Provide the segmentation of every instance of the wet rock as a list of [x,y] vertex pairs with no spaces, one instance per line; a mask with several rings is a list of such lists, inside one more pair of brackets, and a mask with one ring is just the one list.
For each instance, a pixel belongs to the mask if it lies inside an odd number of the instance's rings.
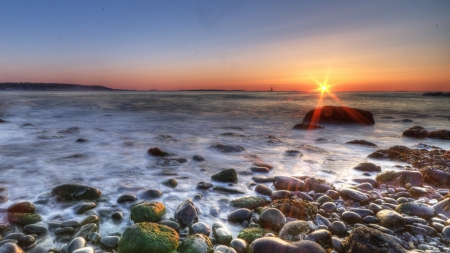
[[157,222],[161,220],[162,218],[166,213],[166,209],[163,203],[159,202],[143,202],[143,203],[136,205],[131,208],[130,219],[134,221],[135,223],[144,222]]
[[231,212],[228,216],[228,221],[232,222],[236,222],[240,223],[244,221],[249,221],[252,215],[252,211],[246,208],[241,208]]
[[83,226],[78,230],[74,236],[75,237],[81,237],[86,239],[89,234],[93,232],[97,232],[98,231],[98,227],[97,225],[93,223],[90,223]]
[[149,189],[145,191],[141,194],[141,196],[142,198],[149,199],[159,198],[162,197],[163,194],[162,191],[161,191],[157,189]]
[[65,251],[68,253],[72,253],[76,250],[82,248],[86,246],[86,242],[84,238],[80,237],[76,237],[66,246]]
[[94,200],[100,198],[101,194],[102,194],[101,191],[95,188],[88,186],[77,184],[64,184],[53,188],[52,192],[52,196],[57,196],[65,200]]
[[381,171],[381,167],[376,165],[372,163],[364,162],[366,163],[361,163],[354,167],[353,168],[353,169],[361,171],[374,171],[378,172]]
[[235,207],[243,208],[254,209],[258,207],[267,205],[269,202],[266,198],[258,196],[246,196],[248,197],[243,197],[236,199],[231,200],[230,204]]
[[306,185],[305,185],[304,181],[298,179],[293,177],[281,176],[278,176],[274,177],[274,187],[278,190],[300,191],[304,190]]
[[75,233],[75,229],[71,227],[66,227],[62,228],[59,228],[55,230],[55,235],[60,236],[67,235],[71,235]]
[[44,234],[48,232],[48,228],[46,226],[34,224],[32,224],[24,226],[23,230],[28,233],[31,234]]
[[336,204],[332,202],[326,202],[328,203],[323,203],[321,207],[322,207],[322,209],[326,212],[333,212],[336,208]]
[[104,236],[100,241],[101,246],[106,249],[117,249],[117,248],[119,245],[120,237],[118,236]]
[[409,215],[410,216],[416,216],[420,217],[424,219],[428,219],[434,216],[435,216],[435,211],[432,207],[422,203],[412,202],[406,202],[397,206],[395,210],[396,212]]
[[302,192],[296,192],[298,197],[299,198],[303,200],[313,202],[314,200],[313,198],[306,193]]
[[216,174],[211,176],[211,179],[214,180],[221,182],[224,182],[237,183],[237,175],[235,170],[233,169],[226,169],[228,170],[224,170]]
[[[85,247],[78,249],[72,252],[73,253],[95,253],[95,252],[94,248],[90,247]],[[51,252],[53,252],[52,250]]]
[[297,150],[286,150],[284,153],[284,155],[289,156],[294,156],[292,157],[300,156],[300,157],[304,155],[299,151]]
[[428,133],[426,129],[420,126],[414,126],[410,128],[403,132],[403,136],[406,136],[416,138],[423,138],[427,137]]
[[388,210],[381,210],[376,214],[376,218],[378,219],[380,225],[395,231],[402,229],[405,227],[405,220],[403,216],[398,213],[394,211]]
[[241,146],[237,145],[229,145],[218,143],[216,144],[210,146],[210,147],[215,149],[223,153],[237,153],[245,151],[245,148]]
[[432,168],[426,168],[421,170],[421,172],[424,178],[424,181],[430,184],[437,186],[446,186],[450,185],[450,173],[438,169]]
[[259,219],[259,223],[261,226],[263,228],[271,230],[278,232],[285,224],[286,223],[286,219],[282,212],[275,208],[266,208],[261,214]]
[[315,242],[321,246],[322,246],[323,249],[327,250],[327,252],[332,250],[333,248],[333,244],[332,237],[330,232],[324,229],[321,229],[314,231],[306,236],[305,239],[306,240],[312,241]]
[[211,240],[207,236],[200,234],[196,234],[194,235],[190,235],[180,244],[178,248],[178,252],[183,253],[211,253],[213,250],[213,248]]
[[199,182],[197,185],[197,188],[204,189],[208,189],[213,187],[213,184],[205,182],[201,181],[203,182]]
[[211,231],[210,232],[210,227],[206,224],[202,222],[196,222],[198,223],[194,223],[190,228],[190,234],[202,234],[208,236],[209,236]]
[[33,203],[27,201],[25,202],[21,202],[13,204],[7,208],[7,212],[10,213],[34,213],[35,211],[35,207]]
[[205,161],[205,160],[202,156],[198,155],[194,155],[192,158],[193,160],[197,162],[201,162]]
[[362,205],[368,204],[370,200],[365,194],[359,191],[347,188],[342,188],[340,191],[340,196],[345,200],[351,199],[361,204]]
[[215,221],[212,227],[214,238],[215,238],[217,243],[219,244],[223,244],[227,245],[231,242],[232,238],[232,234],[231,233],[228,229],[222,222],[218,221]]
[[279,199],[291,198],[293,195],[293,193],[289,191],[285,190],[276,190],[278,191],[273,191],[270,197],[272,200]]
[[305,219],[309,217],[314,217],[317,213],[317,209],[314,205],[307,201],[296,199],[281,199],[277,200],[274,200],[270,205],[270,206],[279,210],[287,217],[289,217],[299,219]]
[[446,240],[450,240],[450,226],[445,226],[442,231],[442,233],[444,237]]
[[373,188],[372,184],[366,182],[366,183],[359,184],[355,186],[358,190],[369,191],[373,190]]
[[174,217],[177,222],[184,226],[190,226],[194,223],[198,221],[198,214],[196,209],[191,199],[188,199],[183,202],[179,205],[175,211]]
[[83,138],[78,138],[76,141],[77,143],[81,143],[88,142],[88,140]]
[[255,192],[256,192],[263,195],[270,196],[272,195],[272,190],[267,186],[263,184],[258,184],[255,188]]
[[372,185],[374,187],[378,187],[378,183],[375,179],[371,178],[356,178],[351,180],[355,181],[354,182],[362,184],[363,183],[368,183]]
[[376,181],[380,184],[392,185],[396,187],[405,187],[406,184],[410,184],[412,186],[422,186],[423,184],[423,177],[421,173],[417,171],[388,171],[381,173],[376,176]]
[[445,217],[450,217],[450,198],[445,198],[445,199],[441,201],[434,205],[433,204],[433,208],[437,214],[441,214],[447,216]]
[[324,196],[321,196],[315,201],[321,205],[325,203],[329,203],[328,202],[332,203],[333,201],[333,199],[327,195],[322,195]]
[[362,217],[369,216],[367,215],[372,215],[375,213],[372,210],[363,208],[349,208],[348,211],[351,211],[356,213]]
[[88,210],[92,209],[96,207],[96,203],[92,202],[80,202],[82,203],[78,203],[72,208],[76,214],[81,214]]
[[427,137],[430,138],[446,140],[450,140],[450,130],[435,130],[437,131],[432,131],[428,133]]
[[324,193],[331,198],[336,200],[339,199],[340,196],[338,192],[334,190],[329,190]]
[[31,213],[8,213],[7,216],[8,221],[12,224],[18,224],[23,226],[36,223],[42,220],[42,218],[40,215]]
[[250,170],[255,173],[269,173],[270,171],[270,169],[266,167],[251,167]]
[[256,240],[250,244],[248,252],[251,253],[257,253],[261,252],[268,253],[292,253],[296,252],[313,253],[325,253],[326,251],[318,244],[312,241],[307,240],[291,243],[286,242],[278,238],[272,237],[263,237]]
[[311,226],[306,221],[296,220],[297,221],[292,221],[285,224],[281,229],[279,233],[279,237],[284,240],[291,241],[298,241],[303,238],[307,234],[309,234],[311,230]]
[[127,228],[123,234],[119,244],[118,253],[127,253],[131,252],[136,253],[147,253],[154,252],[152,253],[163,252],[175,252],[178,246],[179,237],[176,231],[164,225],[154,223],[146,222],[141,222],[133,225]]
[[70,127],[70,128],[63,130],[58,131],[59,134],[75,134],[80,132],[80,128],[78,127]]
[[370,125],[374,125],[375,123],[372,113],[368,111],[342,106],[323,106],[325,107],[315,109],[308,112],[303,119],[302,123],[325,124],[351,124]]
[[90,215],[84,218],[84,219],[79,223],[83,226],[90,223],[97,223],[95,224],[99,223],[100,220],[98,216],[93,214],[91,215]]
[[347,228],[345,224],[343,222],[339,221],[335,221],[331,223],[330,227],[330,231],[334,234],[338,236],[342,236],[346,234]]
[[371,252],[378,253],[408,253],[408,251],[404,248],[392,237],[376,229],[371,228],[364,226],[359,226],[354,229],[349,237],[347,237],[343,243],[345,249],[347,253]]
[[313,178],[306,178],[304,181],[307,186],[308,189],[310,190],[314,190],[314,191],[323,193],[328,191],[329,190],[334,190],[334,186],[330,183],[325,180],[321,179]]
[[232,247],[228,247],[224,245],[220,245],[215,248],[214,253],[236,253],[236,252]]
[[174,156],[176,155],[162,150],[158,147],[153,147],[155,148],[150,148],[147,152],[149,155],[159,157]]
[[346,211],[342,213],[341,217],[343,221],[349,224],[361,223],[362,221],[362,219],[360,215],[354,212],[350,211]]
[[323,129],[324,127],[317,125],[309,123],[310,124],[303,123],[299,123],[301,124],[297,124],[291,129],[296,130],[310,130],[319,129]]
[[175,188],[178,184],[178,182],[174,179],[168,179],[164,181],[163,180],[162,184],[168,187]]
[[247,253],[247,250],[249,246],[247,242],[246,241],[242,239],[236,238],[237,239],[233,239],[230,243],[230,246],[238,253]]
[[24,253],[24,252],[21,248],[17,246],[17,244],[11,242],[7,242],[0,245],[0,253]]
[[268,230],[258,227],[248,227],[250,228],[245,228],[238,234],[238,238],[245,240],[247,243],[251,243],[255,240],[263,237],[268,233],[272,233],[272,231]]
[[345,143],[350,144],[357,144],[361,145],[370,146],[376,147],[377,145],[371,142],[370,142],[363,140],[353,140]]
[[125,195],[121,195],[117,200],[117,203],[120,203],[133,202],[137,200],[137,197],[135,195],[127,194],[123,194]]

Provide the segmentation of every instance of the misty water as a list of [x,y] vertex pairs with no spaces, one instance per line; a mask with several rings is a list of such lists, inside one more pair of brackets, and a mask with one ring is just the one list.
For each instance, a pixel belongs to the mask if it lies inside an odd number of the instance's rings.
[[[102,222],[99,233],[103,236],[116,231],[122,232],[131,224],[128,205],[118,205],[116,201],[121,194],[129,193],[138,196],[146,189],[157,188],[164,192],[162,198],[156,200],[164,203],[168,211],[167,218],[172,217],[177,206],[183,201],[200,193],[204,197],[194,203],[201,211],[200,220],[210,225],[217,219],[226,218],[230,208],[226,202],[241,195],[196,189],[196,184],[201,181],[211,182],[210,176],[226,168],[234,168],[238,173],[238,183],[233,187],[245,191],[247,195],[255,195],[252,187],[248,187],[252,176],[245,174],[256,160],[271,164],[275,167],[268,175],[307,175],[325,179],[337,186],[354,185],[352,179],[364,177],[361,172],[351,169],[359,163],[369,161],[381,166],[382,170],[399,170],[395,165],[406,165],[399,162],[368,159],[368,155],[379,148],[384,149],[396,145],[414,147],[420,143],[437,146],[449,150],[449,142],[432,139],[419,140],[402,137],[402,132],[412,126],[419,125],[429,130],[449,129],[450,107],[449,99],[445,97],[422,97],[422,93],[335,93],[340,102],[326,96],[321,105],[342,105],[372,111],[376,122],[375,126],[333,126],[325,125],[325,129],[309,131],[292,130],[308,111],[318,106],[319,94],[306,94],[295,92],[190,92],[0,92],[0,118],[11,123],[0,124],[0,187],[7,188],[9,201],[0,205],[0,221],[6,221],[5,209],[13,203],[20,201],[33,201],[44,221],[80,220],[90,213],[107,213],[113,210],[122,210],[126,219],[120,223],[115,223],[100,215]],[[104,200],[98,202],[96,208],[82,215],[76,215],[67,205],[48,196],[55,186],[65,183],[78,183],[96,187],[102,191]],[[163,150],[187,159],[186,163],[166,163],[147,154],[147,149],[158,146]],[[217,143],[245,146],[245,152],[224,154],[209,146]],[[345,142],[360,139],[376,143],[378,147],[351,145]],[[160,183],[169,178],[175,178],[179,185],[174,189],[165,186]],[[304,156],[285,156],[285,150],[300,150]],[[235,237],[241,227],[238,223],[229,226]],[[221,209],[220,217],[215,217],[209,213],[211,208]],[[196,162],[192,158],[195,154],[206,158],[205,162]],[[78,126],[79,131],[63,131]],[[414,122],[404,123],[402,119],[410,119]],[[88,142],[75,142],[82,137]],[[215,185],[228,186],[215,181]]]

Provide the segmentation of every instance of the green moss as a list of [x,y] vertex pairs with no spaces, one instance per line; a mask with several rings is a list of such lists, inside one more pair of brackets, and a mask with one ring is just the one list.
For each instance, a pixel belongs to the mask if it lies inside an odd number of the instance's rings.
[[252,227],[250,228],[246,228],[241,231],[238,235],[238,238],[245,240],[246,242],[250,244],[251,243],[255,240],[259,238],[261,238],[265,236],[265,234],[269,233],[273,233],[272,231],[268,230],[258,227]]
[[246,196],[248,197],[243,197],[236,199],[235,199],[230,202],[232,206],[242,208],[254,209],[255,208],[269,204],[268,203],[268,202],[264,197],[256,196]]
[[213,253],[214,251],[212,243],[210,239],[206,235],[200,234],[197,234],[193,235],[189,235],[181,244],[178,249],[178,252],[183,253]]
[[169,187],[175,188],[178,184],[178,182],[174,179],[170,179],[163,181],[162,184]]
[[36,223],[42,220],[42,218],[40,215],[31,213],[8,213],[8,220],[11,224],[12,223],[18,224],[23,226]]
[[236,171],[233,169],[226,169],[228,170],[224,170],[216,174],[211,176],[211,179],[222,182],[226,182],[237,183],[237,179],[238,180]]
[[179,237],[175,230],[164,225],[154,223],[146,222],[142,222],[133,225],[127,228],[123,235],[119,244],[118,253],[162,253],[160,252],[174,253],[178,246]]
[[166,213],[166,209],[163,203],[157,202],[144,202],[144,203],[134,206],[131,208],[131,212],[130,217],[135,223],[144,222],[157,222],[161,220],[162,218]]

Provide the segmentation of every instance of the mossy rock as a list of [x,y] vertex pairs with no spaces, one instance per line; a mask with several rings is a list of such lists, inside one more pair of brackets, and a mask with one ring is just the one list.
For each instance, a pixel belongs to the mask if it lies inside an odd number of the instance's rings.
[[42,220],[42,218],[40,215],[32,213],[8,213],[7,217],[9,222],[12,223],[18,224],[23,226],[36,223]]
[[199,234],[195,234],[193,235],[189,235],[180,245],[178,249],[178,252],[183,253],[213,253],[214,251],[212,243],[210,239],[205,235]]
[[255,240],[263,237],[268,233],[273,233],[272,231],[268,230],[258,227],[249,227],[251,228],[246,228],[241,231],[238,235],[237,237],[244,240],[248,243],[250,244],[251,243]]
[[253,209],[258,207],[267,205],[269,202],[266,198],[259,196],[246,196],[248,197],[243,197],[236,199],[235,199],[230,202],[232,206],[236,207],[243,208]]
[[166,209],[163,203],[159,202],[144,202],[144,203],[134,206],[131,209],[130,219],[134,221],[135,223],[144,222],[158,222],[162,220],[162,218],[166,213]]
[[417,171],[410,171],[405,170],[401,171],[388,171],[378,174],[375,179],[379,184],[383,184],[393,185],[397,187],[403,187],[408,183],[412,185],[413,186],[422,186],[423,182],[423,177],[421,173]]
[[164,225],[148,222],[141,222],[133,225],[127,228],[123,234],[119,244],[118,253],[159,253],[163,252],[172,253],[176,252],[178,245],[179,237],[176,231]]
[[287,217],[289,217],[303,220],[307,218],[307,217],[311,217],[311,218],[316,216],[318,210],[317,209],[312,203],[299,199],[277,199],[279,200],[274,200],[269,206],[278,209]]
[[26,202],[20,202],[13,204],[12,205],[8,207],[7,212],[10,213],[33,213],[35,212],[35,208],[34,204],[28,201],[24,201]]
[[175,188],[178,184],[178,182],[174,179],[168,179],[164,181],[163,180],[162,184],[168,187]]
[[102,193],[101,191],[93,187],[77,184],[66,184],[55,187],[52,191],[52,196],[56,195],[65,200],[94,200],[100,198],[100,197]]
[[226,169],[228,170],[224,170],[216,174],[211,176],[211,179],[214,180],[221,182],[224,182],[237,183],[238,180],[236,171],[233,169]]

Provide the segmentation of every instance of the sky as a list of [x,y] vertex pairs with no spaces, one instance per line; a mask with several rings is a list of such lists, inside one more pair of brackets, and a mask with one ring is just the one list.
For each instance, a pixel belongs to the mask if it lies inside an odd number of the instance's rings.
[[399,1],[386,0],[374,1],[299,1],[232,1],[115,1],[111,0],[85,1],[28,1],[0,1],[0,82],[48,82],[99,85],[120,89],[153,90],[219,89],[234,90],[269,90],[272,86],[275,91],[312,90],[325,83],[331,91],[450,91],[450,1],[421,0]]

